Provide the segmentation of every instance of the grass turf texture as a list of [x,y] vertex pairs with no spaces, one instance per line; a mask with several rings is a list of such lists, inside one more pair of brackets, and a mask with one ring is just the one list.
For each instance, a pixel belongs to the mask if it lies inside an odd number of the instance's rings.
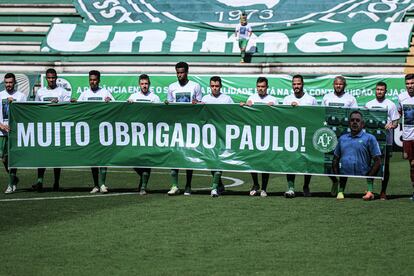
[[[149,195],[125,194],[118,196],[96,196],[85,198],[19,201],[3,201],[9,199],[89,195],[92,180],[90,171],[62,170],[61,186],[64,191],[58,192],[47,191],[40,194],[29,189],[36,179],[36,172],[32,170],[18,170],[20,192],[10,195],[0,194],[0,239],[2,260],[0,275],[122,275],[145,274],[247,275],[251,274],[310,275],[410,275],[414,268],[412,259],[414,244],[412,237],[414,203],[409,200],[412,190],[410,185],[408,162],[400,159],[398,152],[392,160],[389,190],[392,200],[364,202],[361,198],[366,187],[365,180],[351,179],[348,184],[344,201],[340,202],[329,196],[330,182],[327,177],[313,177],[311,184],[312,198],[305,198],[299,195],[294,199],[283,199],[283,192],[286,188],[285,176],[271,175],[268,198],[251,197],[247,195],[251,185],[251,175],[243,173],[225,173],[223,175],[243,179],[244,185],[227,189],[227,194],[218,198],[210,198],[208,190],[200,190],[189,197],[180,196],[168,197],[169,179],[168,171],[158,171],[150,176],[149,190],[154,191]],[[136,191],[137,175],[130,169],[120,174],[109,168],[107,183],[112,191],[123,193]],[[207,176],[194,176],[193,188],[210,187],[211,175],[207,172],[196,172]],[[44,187],[52,186],[52,170],[47,170]],[[303,180],[302,175],[296,178],[296,191],[301,191]],[[7,179],[4,172],[0,178],[4,188]],[[184,183],[185,172],[180,171],[180,184]],[[376,180],[375,191],[379,192],[380,185]],[[233,182],[225,179],[225,185]]]

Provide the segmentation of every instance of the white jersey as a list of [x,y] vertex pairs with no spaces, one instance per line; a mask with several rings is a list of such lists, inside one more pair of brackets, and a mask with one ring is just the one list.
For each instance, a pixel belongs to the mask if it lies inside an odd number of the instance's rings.
[[317,105],[317,100],[312,96],[306,93],[304,93],[304,95],[300,98],[298,98],[293,94],[286,96],[283,101],[283,105],[290,105],[294,102],[295,102],[300,106],[310,106]]
[[234,103],[231,97],[225,94],[221,93],[220,94],[218,97],[216,97],[211,94],[206,95],[202,98],[201,102],[208,104],[232,104]]
[[[387,123],[397,120],[400,118],[396,105],[390,100],[389,99],[385,99],[381,102],[379,102],[376,98],[366,103],[365,107],[369,109],[373,109],[380,108],[387,109]],[[387,144],[392,146],[393,142],[393,129],[389,129],[387,135]]]
[[338,97],[335,93],[327,93],[323,98],[322,102],[322,106],[342,107],[351,108],[357,108],[358,106],[357,101],[355,97],[345,92],[342,96]]
[[238,35],[239,38],[242,39],[249,39],[249,33],[253,32],[252,31],[252,28],[250,24],[249,23],[244,26],[243,26],[239,23],[236,27],[236,29],[235,30]]
[[[11,94],[10,94],[5,90],[4,90],[0,92],[0,98],[1,102],[0,107],[0,122],[3,124],[8,125],[9,115],[9,103],[8,98],[11,97],[17,102],[26,102],[27,98],[27,96],[23,93],[19,91],[15,91]],[[0,131],[0,136],[7,136],[7,132]]]
[[135,93],[131,94],[128,100],[128,101],[139,102],[147,102],[156,103],[160,103],[160,99],[158,96],[151,92],[148,92],[146,95],[141,92],[137,92],[139,93]]
[[96,91],[92,91],[89,87],[89,89],[81,93],[81,94],[78,99],[78,101],[105,101],[105,98],[108,97],[112,100],[110,101],[114,101],[114,99],[110,92],[108,91],[104,88],[100,88]]
[[55,99],[59,102],[71,101],[70,100],[70,96],[68,99],[68,94],[66,90],[61,87],[58,86],[54,89],[48,89],[47,87],[43,87],[41,88],[36,92],[35,101],[49,102]]
[[184,103],[188,102],[191,103],[193,99],[194,100],[201,101],[202,97],[201,88],[199,84],[189,80],[187,84],[183,86],[182,87],[178,81],[173,83],[169,85],[167,98],[168,102],[180,103]]
[[278,103],[278,99],[268,94],[264,97],[259,96],[257,93],[250,96],[249,97],[247,101],[251,101],[254,104],[264,104],[273,103],[273,105],[277,105]]
[[403,129],[402,138],[407,141],[410,140],[414,140],[414,97],[412,97],[407,93],[409,92],[404,92],[398,95],[399,108],[398,106],[399,111],[402,113],[402,121]]

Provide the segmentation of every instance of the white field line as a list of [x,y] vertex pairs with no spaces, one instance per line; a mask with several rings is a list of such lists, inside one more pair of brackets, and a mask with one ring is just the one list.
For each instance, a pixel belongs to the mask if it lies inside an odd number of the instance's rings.
[[[90,198],[109,197],[129,195],[135,195],[139,192],[127,192],[125,193],[111,193],[107,194],[89,195],[69,196],[47,197],[24,198],[2,199],[1,198],[0,202],[5,202],[26,201],[33,201],[52,200],[71,199]],[[231,184],[225,185],[226,188],[231,187],[235,187],[243,185],[244,181],[240,179],[224,176],[221,177],[224,179],[228,179],[234,182]],[[135,172],[131,171],[110,170],[112,172],[131,173],[135,174]],[[203,174],[193,174],[193,176],[213,177],[211,175]],[[164,172],[153,172],[150,174],[168,174],[170,173]],[[207,190],[211,189],[209,186],[204,188],[199,188],[194,190]],[[71,170],[76,171],[88,171],[90,170],[73,169]]]

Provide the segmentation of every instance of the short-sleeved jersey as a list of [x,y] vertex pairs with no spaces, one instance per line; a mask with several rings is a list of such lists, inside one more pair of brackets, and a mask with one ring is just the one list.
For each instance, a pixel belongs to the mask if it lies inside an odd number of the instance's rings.
[[114,99],[110,92],[108,91],[104,88],[99,88],[98,90],[94,91],[92,91],[89,87],[89,89],[81,93],[81,94],[78,99],[78,101],[105,101],[105,98],[108,97],[112,100],[110,101],[114,101]]
[[201,101],[202,97],[201,88],[199,84],[190,80],[189,80],[187,84],[183,86],[182,87],[178,81],[173,83],[169,85],[167,98],[168,102],[177,103],[191,103],[193,99],[194,100]]
[[403,131],[402,136],[403,140],[408,141],[414,140],[414,107],[413,109],[414,103],[414,97],[411,97],[408,92],[404,92],[399,95],[398,96],[398,104],[399,102],[398,110],[401,112],[402,116],[402,121]]
[[337,145],[334,152],[334,155],[340,158],[340,174],[347,175],[360,175],[362,176],[367,175],[370,170],[371,166],[371,159],[376,156],[380,156],[381,153],[378,142],[374,136],[363,131],[362,131],[353,137],[350,133],[345,134],[340,137]]
[[[387,99],[385,99],[381,102],[380,102],[376,99],[374,99],[366,103],[365,107],[369,109],[373,109],[380,108],[387,109],[387,123],[397,120],[400,118],[396,105],[391,101]],[[392,146],[393,142],[393,133],[394,135],[393,129],[389,129],[387,135],[387,144]]]
[[272,105],[277,105],[278,103],[278,99],[268,94],[264,97],[262,97],[258,94],[257,93],[250,96],[249,97],[247,101],[252,101],[253,104],[267,104],[271,102],[274,104]]
[[249,39],[249,33],[252,32],[252,28],[250,24],[245,24],[247,25],[243,26],[239,23],[236,27],[235,31],[238,33],[240,39]]
[[218,97],[213,96],[215,95],[210,94],[203,96],[202,100],[200,100],[204,103],[209,104],[230,104],[234,103],[231,97],[225,94],[221,93],[220,94]]
[[357,101],[355,97],[345,92],[342,96],[338,97],[335,93],[327,93],[323,98],[322,102],[322,106],[342,107],[349,108],[357,108],[358,106]]
[[67,91],[61,87],[57,86],[56,88],[52,89],[48,89],[47,87],[43,87],[38,90],[35,97],[35,101],[49,102],[56,98],[58,102],[70,101],[69,100],[71,99],[66,96],[68,95]]
[[[8,124],[9,114],[9,103],[8,98],[11,97],[13,98],[13,101],[20,102],[24,102],[27,100],[27,96],[23,93],[19,91],[14,91],[14,92],[10,94],[5,90],[4,90],[0,92],[0,98],[1,102],[0,109],[0,121],[1,123],[6,125]],[[6,132],[0,131],[0,136],[6,136],[7,134]]]
[[298,102],[296,103],[300,106],[312,106],[317,105],[317,100],[312,96],[306,93],[304,93],[304,95],[300,98],[298,98],[293,94],[286,96],[283,101],[283,105],[290,105],[294,102]]
[[135,93],[131,94],[128,100],[130,101],[139,102],[147,102],[156,103],[160,103],[160,99],[158,96],[151,92],[144,94],[141,92],[137,92],[139,93]]

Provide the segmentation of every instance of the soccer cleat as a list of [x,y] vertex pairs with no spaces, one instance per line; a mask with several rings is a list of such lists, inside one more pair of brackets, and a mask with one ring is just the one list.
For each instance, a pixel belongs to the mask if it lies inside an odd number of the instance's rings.
[[374,200],[375,197],[373,193],[369,191],[362,197],[363,199],[363,200],[367,201]]
[[382,201],[387,200],[387,196],[385,192],[381,192],[380,195],[380,200],[384,200]]
[[342,200],[346,197],[344,197],[344,193],[342,192],[338,192],[337,195],[336,199],[338,200]]
[[330,192],[332,196],[337,196],[338,192],[338,182],[334,182],[333,184],[332,182],[331,192]]
[[184,194],[186,196],[190,196],[191,194],[191,189],[190,188],[186,188]]
[[244,59],[242,58],[240,61],[240,63],[245,63]]
[[177,186],[173,186],[168,192],[167,194],[170,195],[170,196],[179,194],[179,188]]
[[144,196],[142,195],[147,195],[147,193],[145,189],[141,189],[139,193],[139,195]]
[[99,187],[95,186],[90,192],[90,194],[94,194],[99,192]]
[[295,197],[295,193],[294,190],[290,189],[284,193],[285,198],[293,198]]
[[410,200],[413,201],[414,201],[414,192],[411,198],[410,196]]
[[258,195],[258,191],[256,190],[251,190],[249,194],[250,196],[254,196]]
[[6,194],[10,194],[16,191],[16,187],[17,189],[16,185],[12,185],[12,186],[9,185],[5,191],[4,193]]
[[215,189],[214,188],[211,192],[211,196],[214,197],[218,197],[219,195],[218,191]]
[[266,191],[262,190],[260,194],[261,197],[267,197],[268,196]]
[[108,193],[108,189],[105,185],[101,185],[100,188],[100,193]]

